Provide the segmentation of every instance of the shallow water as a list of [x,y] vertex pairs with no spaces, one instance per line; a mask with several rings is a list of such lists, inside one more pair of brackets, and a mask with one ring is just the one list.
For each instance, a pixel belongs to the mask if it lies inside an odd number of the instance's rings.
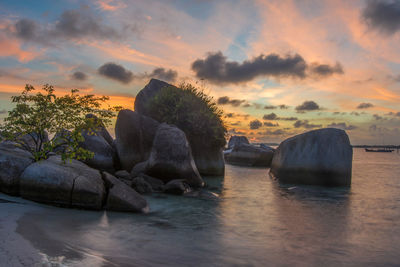
[[[400,155],[396,153],[367,153],[360,149],[354,149],[352,188],[326,188],[307,186],[281,185],[269,177],[267,169],[238,167],[227,165],[225,178],[207,178],[210,188],[219,195],[219,200],[209,200],[161,195],[148,198],[152,213],[145,215],[71,210],[42,206],[24,214],[17,222],[17,233],[27,240],[39,251],[43,262],[69,266],[264,266],[288,266],[294,264],[298,266],[334,266],[399,265],[400,258]],[[5,202],[0,205],[17,205]]]

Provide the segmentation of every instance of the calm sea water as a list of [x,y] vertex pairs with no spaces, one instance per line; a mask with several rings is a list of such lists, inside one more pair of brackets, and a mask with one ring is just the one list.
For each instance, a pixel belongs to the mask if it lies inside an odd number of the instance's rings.
[[17,232],[40,250],[44,261],[67,266],[253,266],[342,266],[388,266],[400,264],[400,155],[396,153],[367,153],[360,149],[354,149],[352,188],[326,188],[307,186],[281,185],[269,177],[267,169],[238,167],[227,165],[225,178],[208,178],[211,189],[219,195],[219,200],[207,200],[170,196],[148,197],[152,213],[143,215],[103,212],[92,212],[45,207],[26,214],[18,220]]

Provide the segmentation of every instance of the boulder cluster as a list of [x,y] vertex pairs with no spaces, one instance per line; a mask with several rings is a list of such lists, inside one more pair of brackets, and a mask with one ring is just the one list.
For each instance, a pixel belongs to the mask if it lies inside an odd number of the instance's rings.
[[[121,110],[118,115],[115,128],[115,139],[113,139],[105,127],[101,125],[89,133],[83,132],[84,141],[79,145],[85,149],[94,152],[94,157],[83,162],[76,160],[70,160],[64,161],[55,153],[45,160],[34,162],[30,153],[13,143],[6,141],[0,143],[0,191],[8,194],[20,196],[27,199],[43,203],[66,207],[98,210],[103,209],[115,211],[147,212],[149,208],[146,199],[141,195],[156,192],[162,192],[172,194],[194,196],[207,193],[195,193],[194,189],[199,189],[203,187],[204,183],[192,154],[192,149],[183,131],[173,125],[159,122],[145,115],[140,112],[149,100],[159,90],[169,84],[153,79],[138,95],[135,102],[135,111],[129,110]],[[207,174],[220,175],[224,170],[224,163],[221,149],[213,149],[207,157],[208,151],[202,151],[200,160]],[[68,131],[56,134],[55,138],[61,135],[69,135]],[[88,114],[88,118],[97,119],[94,115]],[[30,135],[22,137],[29,139]],[[208,161],[211,167],[206,167]],[[219,160],[216,165],[215,159]]]

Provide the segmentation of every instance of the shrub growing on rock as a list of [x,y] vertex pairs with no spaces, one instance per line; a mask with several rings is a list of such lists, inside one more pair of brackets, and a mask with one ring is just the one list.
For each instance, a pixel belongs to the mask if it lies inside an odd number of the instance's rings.
[[[61,96],[56,95],[53,86],[47,84],[43,86],[42,90],[34,94],[35,88],[31,85],[27,85],[20,95],[12,97],[12,102],[16,105],[14,109],[10,111],[4,122],[0,127],[3,137],[7,140],[13,141],[18,146],[30,152],[35,161],[47,159],[50,153],[54,152],[61,155],[63,160],[70,159],[75,159],[84,160],[93,157],[93,152],[85,149],[79,145],[85,140],[81,132],[94,133],[97,128],[110,123],[115,111],[119,109],[118,107],[103,109],[102,106],[109,98],[105,96],[98,97],[93,95],[80,95],[78,90],[74,89],[68,94]],[[97,119],[84,116],[89,113],[95,115]],[[62,146],[68,149],[56,149]],[[58,134],[67,132],[69,134]],[[50,140],[49,137],[54,136]]]
[[164,122],[175,125],[183,131],[184,131],[189,141],[194,142],[207,138],[209,144],[216,147],[223,147],[225,144],[226,127],[223,122],[222,118],[223,112],[218,107],[213,99],[201,90],[190,84],[182,84],[178,87],[172,86],[165,87],[146,103],[146,107],[147,115],[155,119],[160,122]]

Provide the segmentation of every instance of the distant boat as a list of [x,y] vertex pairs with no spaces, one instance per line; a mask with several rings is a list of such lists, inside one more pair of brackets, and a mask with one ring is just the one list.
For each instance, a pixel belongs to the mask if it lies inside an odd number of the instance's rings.
[[386,148],[380,149],[371,149],[365,148],[365,151],[368,152],[392,152],[395,150]]

